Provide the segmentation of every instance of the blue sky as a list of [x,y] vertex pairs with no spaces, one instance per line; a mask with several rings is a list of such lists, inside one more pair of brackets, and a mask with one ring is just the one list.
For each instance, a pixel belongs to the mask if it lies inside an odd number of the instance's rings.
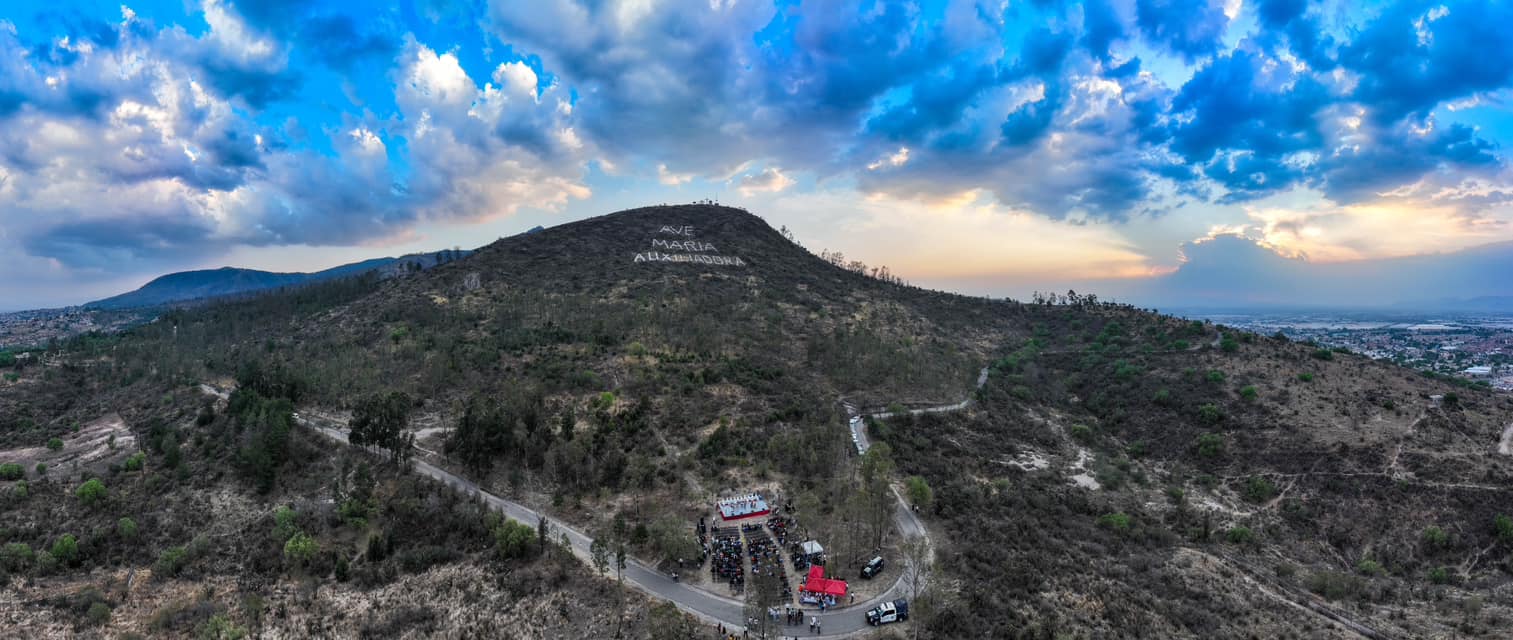
[[1363,263],[1513,241],[1507,145],[1513,140],[1513,6],[1506,2],[1311,2],[1303,0],[1129,0],[885,3],[752,2],[735,0],[305,2],[301,1],[13,2],[0,6],[0,248],[8,268],[0,278],[0,310],[72,304],[132,288],[163,272],[228,264],[278,270],[314,269],[373,256],[484,243],[503,235],[643,204],[717,197],[794,229],[805,244],[888,266],[913,282],[1006,296],[1082,284],[1115,295],[1222,252],[1192,250],[1212,238],[1232,236],[1289,260]]

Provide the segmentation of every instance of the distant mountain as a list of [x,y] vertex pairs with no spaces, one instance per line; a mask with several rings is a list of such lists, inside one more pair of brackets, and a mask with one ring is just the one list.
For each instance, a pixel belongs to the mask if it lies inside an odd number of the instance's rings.
[[112,310],[148,307],[255,293],[363,274],[376,271],[384,278],[423,270],[471,255],[472,251],[455,249],[395,257],[376,258],[343,265],[312,273],[284,273],[229,267],[171,273],[154,279],[137,290],[84,304],[85,309]]
[[1506,275],[1513,272],[1513,243],[1490,244],[1447,253],[1345,262],[1324,263],[1285,257],[1244,238],[1226,236],[1203,242],[1183,245],[1185,261],[1175,272],[1141,282],[1103,283],[1115,297],[1147,306],[1194,308],[1388,308],[1427,311],[1471,310],[1496,311],[1513,309],[1513,280]]

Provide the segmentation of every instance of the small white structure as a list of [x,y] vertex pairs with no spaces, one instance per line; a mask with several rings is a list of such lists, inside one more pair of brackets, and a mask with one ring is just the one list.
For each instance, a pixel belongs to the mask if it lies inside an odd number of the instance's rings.
[[815,540],[811,540],[802,543],[801,548],[803,553],[807,556],[812,557],[823,553],[824,551],[823,547]]
[[1492,367],[1487,365],[1483,365],[1479,366],[1475,366],[1464,369],[1462,373],[1467,376],[1474,377],[1490,377],[1492,373]]

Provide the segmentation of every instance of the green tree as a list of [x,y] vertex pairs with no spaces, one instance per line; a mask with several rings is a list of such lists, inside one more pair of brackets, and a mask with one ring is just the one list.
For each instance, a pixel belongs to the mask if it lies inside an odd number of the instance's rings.
[[87,507],[91,507],[101,503],[108,497],[108,490],[102,481],[97,478],[91,478],[76,489],[76,496],[80,503]]
[[1422,535],[1423,541],[1429,546],[1433,548],[1444,548],[1448,543],[1448,535],[1444,530],[1437,526],[1429,526],[1424,531]]
[[1199,435],[1195,443],[1198,455],[1205,458],[1212,458],[1221,455],[1224,451],[1225,443],[1224,438],[1221,434],[1211,433]]
[[403,392],[394,391],[387,394],[373,394],[358,402],[349,425],[349,441],[356,446],[374,446],[387,450],[392,461],[403,463],[413,452],[414,435],[406,429],[410,410],[413,405],[411,398]]
[[1230,528],[1226,533],[1226,539],[1233,544],[1241,545],[1248,544],[1254,540],[1254,534],[1251,529],[1241,526]]
[[123,517],[118,520],[117,533],[124,540],[134,540],[138,534],[138,527],[134,520],[128,517]]
[[174,546],[165,549],[160,553],[154,568],[156,572],[170,577],[179,575],[190,558],[190,550],[183,546]]
[[494,530],[496,548],[500,558],[508,560],[522,558],[529,556],[533,548],[533,544],[537,537],[537,532],[530,526],[510,520],[504,520]]
[[1205,423],[1212,424],[1219,422],[1224,416],[1223,409],[1217,405],[1212,403],[1203,404],[1199,409],[1199,416]]
[[55,541],[48,553],[60,564],[71,565],[77,561],[78,557],[78,548],[77,541],[74,535],[70,534],[64,534]]
[[19,464],[15,463],[5,463],[0,465],[0,480],[12,481],[22,479],[25,474],[23,467]]
[[905,484],[909,501],[917,508],[928,508],[933,502],[933,491],[928,483],[923,477],[916,475],[906,479]]
[[1239,393],[1242,398],[1248,401],[1253,401],[1257,399],[1259,394],[1257,388],[1252,385],[1248,385],[1241,388]]
[[1498,540],[1504,543],[1513,543],[1513,518],[1505,514],[1499,514],[1494,517],[1494,531]]
[[123,467],[125,471],[132,472],[141,470],[144,466],[146,457],[144,452],[138,451],[126,459]]
[[292,564],[299,567],[307,566],[319,550],[318,541],[303,532],[297,532],[285,544],[283,550],[284,557]]
[[276,540],[282,545],[300,531],[298,524],[298,512],[286,505],[281,505],[275,508],[274,515],[275,524],[274,535]]
[[1252,476],[1247,480],[1244,493],[1247,500],[1256,503],[1264,502],[1276,495],[1276,487],[1272,482],[1263,476]]
[[46,447],[53,451],[59,451],[63,449],[64,445],[63,441],[57,437],[53,437],[48,440]]

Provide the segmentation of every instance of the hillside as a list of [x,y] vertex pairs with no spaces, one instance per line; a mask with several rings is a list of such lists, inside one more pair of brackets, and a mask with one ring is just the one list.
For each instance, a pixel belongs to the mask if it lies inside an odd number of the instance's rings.
[[[531,620],[547,614],[574,635],[646,637],[690,621],[631,594],[628,619],[606,613],[626,596],[547,542],[520,545],[511,529],[459,494],[298,427],[308,419],[336,425],[399,424],[376,440],[604,539],[622,541],[634,559],[664,571],[687,550],[692,523],[716,495],[755,490],[790,498],[809,534],[826,542],[834,571],[850,576],[878,550],[897,566],[904,537],[890,527],[896,483],[919,509],[934,545],[937,571],[916,612],[922,637],[1353,637],[1364,630],[1382,637],[1495,636],[1513,620],[1513,525],[1497,518],[1513,511],[1513,457],[1496,454],[1497,438],[1513,418],[1509,398],[1355,356],[1080,298],[1028,304],[923,290],[816,257],[755,216],[725,207],[693,205],[628,210],[498,241],[462,259],[401,279],[351,277],[246,300],[173,311],[124,335],[80,337],[0,385],[0,462],[23,461],[27,487],[6,497],[12,520],[0,541],[43,550],[71,531],[80,549],[64,561],[5,560],[24,597],[0,608],[21,629],[90,628],[94,601],[121,613],[111,624],[144,634],[190,635],[217,616],[248,628],[281,634],[464,635],[485,628],[547,638]],[[941,406],[971,397],[963,410],[868,421],[874,449],[856,458],[846,430],[847,405],[869,412]],[[123,585],[123,571],[151,566],[151,585],[173,595],[150,601]],[[93,476],[113,491],[102,504],[74,495]],[[480,612],[461,594],[481,592],[492,607]],[[379,608],[402,592],[412,594],[402,611]],[[141,534],[121,535],[119,518],[134,518]]]
[[136,290],[84,304],[86,310],[117,310],[159,306],[192,301],[202,301],[231,296],[243,296],[285,287],[305,285],[372,272],[394,275],[422,270],[465,256],[465,251],[440,251],[440,252],[371,259],[310,273],[280,273],[231,267],[171,273],[154,279]]

